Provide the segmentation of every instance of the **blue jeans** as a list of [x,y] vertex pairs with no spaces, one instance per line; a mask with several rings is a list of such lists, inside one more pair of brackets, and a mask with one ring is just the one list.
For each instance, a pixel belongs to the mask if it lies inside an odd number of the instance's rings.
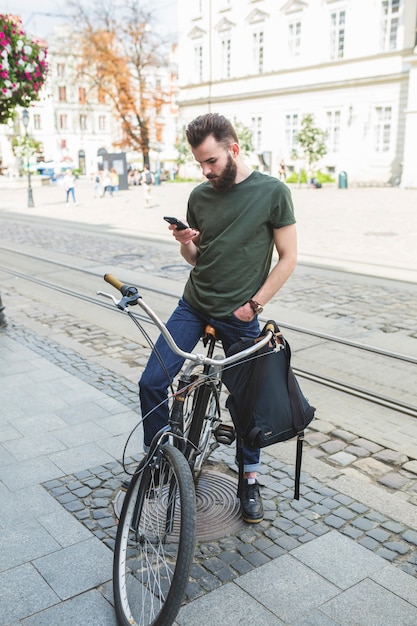
[[[142,416],[146,418],[143,423],[145,446],[149,446],[154,435],[168,423],[169,409],[167,401],[168,387],[182,367],[184,360],[173,352],[161,335],[156,343],[156,349],[159,353],[166,368],[165,372],[153,350],[139,382],[139,393],[141,404]],[[181,349],[187,352],[192,352],[203,334],[206,325],[210,324],[216,328],[218,338],[221,340],[225,351],[234,343],[242,337],[257,337],[261,331],[257,317],[250,322],[242,322],[232,315],[225,320],[214,319],[197,311],[181,298],[177,306],[166,325],[175,341]],[[260,451],[247,449],[244,445],[243,452],[244,472],[258,471],[260,464]]]

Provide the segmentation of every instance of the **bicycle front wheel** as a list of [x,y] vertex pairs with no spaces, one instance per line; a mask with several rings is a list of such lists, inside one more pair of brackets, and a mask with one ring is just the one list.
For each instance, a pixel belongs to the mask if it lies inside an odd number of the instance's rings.
[[194,554],[196,511],[196,501],[193,481],[189,466],[183,454],[171,445],[167,444],[160,447],[157,461],[152,461],[142,472],[134,477],[126,494],[118,527],[115,548],[113,572],[113,585],[116,615],[120,626],[169,626],[173,623],[181,605],[185,591]]

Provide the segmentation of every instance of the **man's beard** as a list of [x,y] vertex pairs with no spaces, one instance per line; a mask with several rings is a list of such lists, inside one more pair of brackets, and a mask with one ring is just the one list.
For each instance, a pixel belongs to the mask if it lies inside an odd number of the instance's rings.
[[227,162],[225,167],[221,173],[218,177],[211,178],[210,176],[207,177],[213,187],[217,191],[226,191],[230,189],[234,184],[236,179],[237,169],[236,163],[233,159],[229,153]]

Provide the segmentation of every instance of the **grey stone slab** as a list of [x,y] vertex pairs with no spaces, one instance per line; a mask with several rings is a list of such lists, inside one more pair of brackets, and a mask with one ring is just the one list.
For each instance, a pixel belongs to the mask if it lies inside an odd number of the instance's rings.
[[384,560],[365,548],[356,544],[352,539],[333,531],[293,550],[290,554],[325,578],[342,589],[346,589],[387,565]]
[[130,410],[120,413],[116,413],[99,420],[99,423],[101,427],[106,429],[110,434],[117,435],[123,434],[132,430],[141,420],[141,416],[137,412]]
[[65,447],[70,448],[97,441],[108,437],[108,432],[95,423],[87,420],[82,423],[73,425],[54,431],[54,436],[63,443]]
[[64,420],[65,423],[70,424],[74,424],[83,423],[88,420],[97,420],[98,418],[107,417],[110,413],[98,403],[100,402],[91,401],[91,402],[76,403],[63,409],[57,411],[57,415]]
[[[70,474],[76,472],[98,465],[106,464],[115,460],[111,455],[94,443],[90,443],[52,454],[48,458],[61,469],[64,474]],[[52,478],[57,477],[57,475],[49,477]],[[46,479],[41,482],[45,482]],[[1,471],[0,476],[1,479]]]
[[86,540],[35,560],[33,564],[56,593],[64,600],[99,586],[112,578],[112,552],[98,539],[93,537]]
[[38,457],[24,462],[16,463],[0,468],[0,478],[10,490],[15,490],[44,482],[63,475],[63,473],[52,461],[45,457]]
[[383,624],[399,626],[415,626],[417,622],[417,608],[389,591],[372,580],[366,579],[324,604],[320,609],[340,626],[351,626],[355,624],[366,626],[379,626]]
[[181,608],[175,622],[180,626],[195,626],[209,620],[211,626],[235,626],[239,624],[251,624],[259,626],[275,626],[285,623],[268,610],[243,590],[233,583],[229,583]]
[[374,573],[370,578],[379,584],[416,607],[417,607],[417,579],[401,570],[395,567],[389,565]]
[[17,460],[10,454],[10,453],[6,448],[6,444],[2,444],[4,445],[0,445],[0,467],[6,466],[11,464]]
[[26,563],[2,573],[0,573],[0,594],[1,598],[0,609],[0,626],[11,626],[14,622],[23,618],[33,613],[44,610],[59,601],[58,597],[41,576],[30,563]]
[[54,553],[61,547],[42,526],[35,521],[32,521],[25,525],[21,525],[14,529],[8,529],[7,533],[0,533],[0,571],[4,571],[12,568],[47,554]]
[[18,432],[22,435],[52,431],[58,428],[64,427],[66,425],[65,421],[54,412],[42,412],[29,415],[26,414],[19,418],[13,420],[13,425]]
[[327,616],[318,609],[311,612],[306,616],[297,621],[291,622],[291,626],[338,626],[337,622],[334,621]]
[[286,554],[244,575],[236,580],[236,584],[243,588],[246,592],[286,623],[290,623],[305,616],[309,612],[315,610],[323,603],[340,593],[340,589],[290,555]]
[[6,416],[2,416],[0,419],[0,442],[9,441],[20,437],[21,435],[20,431],[15,427],[15,423],[12,425],[6,422]]
[[26,524],[31,520],[37,519],[39,516],[46,515],[62,510],[61,505],[40,485],[32,486],[12,492],[0,483],[0,495],[2,506],[2,512],[0,520],[0,526],[4,528],[17,528],[22,525]]
[[113,607],[97,590],[92,590],[81,595],[63,602],[58,605],[45,610],[22,621],[23,626],[52,626],[56,625],[63,626],[116,626],[116,619]]
[[[35,431],[19,439],[6,442],[3,445],[12,456],[13,460],[17,460],[18,462],[53,453],[66,448],[66,446],[54,435],[45,431],[41,433]],[[0,452],[0,465],[1,463],[1,450]]]
[[[128,434],[126,432],[125,434],[117,436],[110,437],[107,439],[99,441],[97,445],[100,447],[114,458],[121,459],[123,454]],[[143,439],[142,437],[136,446],[132,446],[132,442],[129,442],[129,450],[134,450],[135,453],[143,450]]]
[[67,511],[61,507],[59,509],[46,515],[38,517],[38,521],[48,532],[63,548],[78,543],[91,537],[90,532]]

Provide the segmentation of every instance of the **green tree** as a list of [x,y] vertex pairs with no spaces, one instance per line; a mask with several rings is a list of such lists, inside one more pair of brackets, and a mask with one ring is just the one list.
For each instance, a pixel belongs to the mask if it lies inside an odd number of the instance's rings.
[[325,141],[326,137],[326,133],[317,127],[315,125],[314,115],[310,114],[304,116],[301,122],[301,128],[297,136],[297,143],[303,153],[306,162],[310,168],[322,158],[327,152]]
[[247,156],[254,151],[254,148],[252,138],[252,132],[250,128],[246,126],[241,122],[235,119],[234,125],[239,141],[240,148],[244,156]]
[[46,45],[38,39],[32,39],[23,31],[20,18],[7,14],[0,14],[0,124],[3,124],[14,117],[16,107],[20,106],[26,108],[34,101],[38,100],[41,88],[45,82],[48,66],[46,58],[47,54]]

